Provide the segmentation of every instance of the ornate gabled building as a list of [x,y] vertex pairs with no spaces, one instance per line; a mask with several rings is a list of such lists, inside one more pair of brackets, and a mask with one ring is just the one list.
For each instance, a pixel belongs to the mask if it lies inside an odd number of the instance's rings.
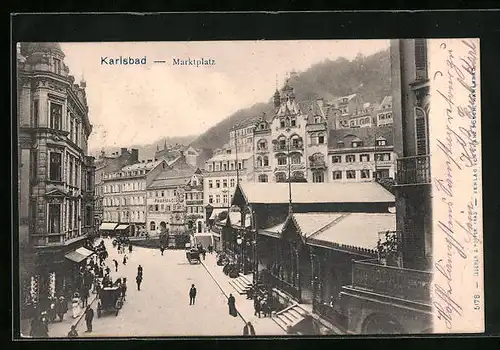
[[49,297],[67,294],[78,289],[73,272],[92,252],[82,248],[88,237],[94,234],[94,179],[95,173],[94,158],[88,155],[87,141],[92,131],[85,91],[87,83],[82,79],[78,85],[64,62],[64,53],[58,43],[22,43],[18,45],[17,60],[17,108],[19,144],[18,152],[19,166],[19,228],[22,305],[45,307]]

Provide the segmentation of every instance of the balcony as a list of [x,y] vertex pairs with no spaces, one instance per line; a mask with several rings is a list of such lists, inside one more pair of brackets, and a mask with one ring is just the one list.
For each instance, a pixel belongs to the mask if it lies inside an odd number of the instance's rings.
[[430,161],[430,155],[423,155],[419,156],[406,157],[397,159],[397,167],[396,182],[398,186],[408,185],[431,184]]
[[186,200],[186,205],[203,205],[203,200]]
[[295,144],[292,143],[290,146],[290,151],[302,151],[304,148],[304,146],[302,142]]
[[269,151],[270,150],[266,147],[264,148],[258,147],[256,150],[257,153],[268,153]]
[[276,152],[286,152],[288,151],[288,147],[286,145],[280,144],[274,144],[273,147],[273,151]]
[[310,168],[313,169],[319,170],[324,169],[326,169],[326,162],[323,160],[319,160],[315,161],[311,161],[309,165]]
[[375,164],[378,169],[379,167],[384,168],[388,168],[393,166],[394,165],[394,161],[392,160],[377,160],[376,159]]
[[428,302],[430,299],[430,288],[432,280],[432,274],[424,271],[414,270],[382,265],[373,262],[359,261],[355,261],[353,265],[352,282],[352,287],[372,291],[381,294],[412,301],[421,301]]

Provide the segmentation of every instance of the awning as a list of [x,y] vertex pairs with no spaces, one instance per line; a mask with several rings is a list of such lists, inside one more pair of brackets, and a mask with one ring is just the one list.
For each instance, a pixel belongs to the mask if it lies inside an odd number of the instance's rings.
[[122,230],[126,229],[131,225],[127,224],[122,224],[118,225],[115,229],[116,230]]
[[94,252],[83,247],[81,247],[77,249],[66,254],[65,257],[66,258],[74,262],[79,263],[94,254]]
[[109,222],[105,222],[100,225],[99,230],[114,230],[117,225],[118,225],[117,223]]
[[225,209],[218,208],[214,209],[209,219],[210,220],[215,220],[220,213],[225,211],[225,212],[229,211],[226,209]]

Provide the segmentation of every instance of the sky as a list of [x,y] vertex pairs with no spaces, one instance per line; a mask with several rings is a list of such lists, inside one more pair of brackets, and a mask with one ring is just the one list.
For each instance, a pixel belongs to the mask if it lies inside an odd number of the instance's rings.
[[[65,62],[77,83],[84,77],[87,85],[86,89],[90,120],[93,125],[93,132],[89,139],[89,150],[98,150],[104,147],[126,147],[133,144],[148,144],[161,138],[201,134],[239,109],[249,107],[256,103],[269,101],[276,88],[276,81],[281,87],[288,72],[294,70],[299,72],[327,59],[334,60],[342,56],[350,60],[358,54],[370,55],[389,47],[389,40],[367,40],[351,41],[316,40],[312,41],[237,41],[215,42],[131,42],[109,43],[60,43],[65,55]],[[146,58],[146,65],[101,65],[102,57],[116,58],[121,57]],[[184,59],[215,59],[215,65],[201,66],[190,66],[172,65],[175,58]],[[165,63],[156,63],[152,61],[165,61]]]

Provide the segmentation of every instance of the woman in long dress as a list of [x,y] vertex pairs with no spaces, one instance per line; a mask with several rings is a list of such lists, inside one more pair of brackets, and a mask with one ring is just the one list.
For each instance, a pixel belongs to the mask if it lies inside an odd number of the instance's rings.
[[237,317],[238,314],[235,305],[235,299],[233,295],[231,294],[230,294],[228,299],[229,313],[231,316],[236,317]]
[[73,318],[76,318],[80,316],[81,315],[81,311],[80,298],[79,293],[75,293],[73,296],[72,303],[72,308]]

